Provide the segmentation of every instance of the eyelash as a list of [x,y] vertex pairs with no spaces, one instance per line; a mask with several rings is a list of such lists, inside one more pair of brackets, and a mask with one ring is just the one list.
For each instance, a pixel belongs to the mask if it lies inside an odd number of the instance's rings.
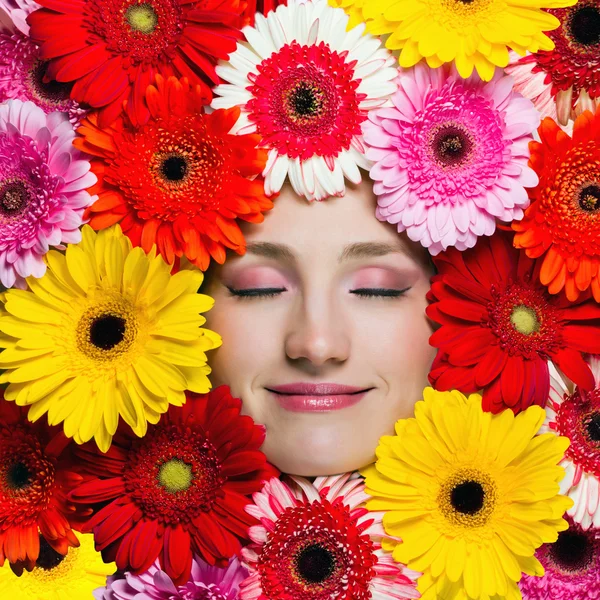
[[[379,298],[387,300],[396,299],[404,295],[411,288],[406,288],[402,290],[389,289],[383,288],[361,288],[354,290],[350,292],[364,298]],[[265,298],[271,298],[276,296],[287,289],[283,288],[269,288],[255,289],[237,290],[228,286],[230,294],[240,299]]]

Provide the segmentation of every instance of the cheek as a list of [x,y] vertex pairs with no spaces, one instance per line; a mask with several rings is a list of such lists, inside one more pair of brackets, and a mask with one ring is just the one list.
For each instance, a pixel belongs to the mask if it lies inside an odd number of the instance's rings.
[[359,350],[365,362],[373,365],[377,373],[386,380],[388,387],[395,390],[407,390],[408,386],[418,385],[422,389],[427,383],[427,374],[437,351],[428,342],[433,331],[425,313],[426,301],[419,298],[404,302],[396,311],[388,311],[386,319],[366,319],[358,329],[360,340],[353,347]]
[[207,315],[206,327],[220,334],[223,340],[222,346],[211,354],[208,361],[212,369],[212,380],[215,385],[225,384],[230,386],[234,395],[240,396],[248,392],[254,381],[265,369],[265,364],[270,364],[279,354],[282,342],[280,340],[282,326],[272,311],[265,308],[242,306],[233,299],[225,298],[221,302],[217,299],[215,305]]

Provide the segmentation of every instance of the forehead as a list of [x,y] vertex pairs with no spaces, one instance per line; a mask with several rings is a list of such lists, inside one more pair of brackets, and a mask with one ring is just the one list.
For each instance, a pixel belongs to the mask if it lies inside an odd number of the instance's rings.
[[265,215],[264,222],[259,224],[241,223],[241,227],[247,242],[262,241],[287,244],[298,250],[309,249],[317,242],[321,248],[331,245],[336,247],[349,241],[375,241],[399,244],[399,236],[394,226],[378,220],[375,215],[377,202],[372,190],[372,184],[368,179],[360,184],[348,187],[344,197],[332,197],[320,202],[309,202],[295,193],[289,184],[284,185],[281,193],[274,201],[274,208]]

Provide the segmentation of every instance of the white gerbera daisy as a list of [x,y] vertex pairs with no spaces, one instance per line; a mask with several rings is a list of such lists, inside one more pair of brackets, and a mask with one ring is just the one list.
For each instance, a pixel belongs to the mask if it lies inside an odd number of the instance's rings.
[[561,494],[570,496],[574,502],[573,507],[566,512],[587,531],[592,525],[596,528],[600,527],[600,356],[591,356],[589,361],[596,383],[595,390],[586,392],[577,388],[571,393],[565,380],[550,363],[550,390],[549,399],[546,409],[546,419],[540,433],[551,431],[570,438],[570,444],[560,465],[566,470],[566,474],[560,484]]
[[342,9],[329,6],[326,0],[290,0],[287,6],[280,6],[266,16],[256,14],[255,26],[242,29],[248,42],[240,42],[228,61],[217,66],[217,73],[226,83],[216,87],[212,108],[241,107],[241,115],[233,133],[259,133],[270,156],[264,172],[266,193],[271,194],[280,191],[287,174],[295,191],[309,200],[322,200],[332,195],[343,196],[345,189],[344,177],[357,184],[362,180],[359,168],[370,169],[370,162],[365,158],[362,137],[362,127],[370,110],[386,104],[397,89],[395,59],[381,44],[380,40],[364,33],[365,25],[361,24],[346,32],[349,18]]

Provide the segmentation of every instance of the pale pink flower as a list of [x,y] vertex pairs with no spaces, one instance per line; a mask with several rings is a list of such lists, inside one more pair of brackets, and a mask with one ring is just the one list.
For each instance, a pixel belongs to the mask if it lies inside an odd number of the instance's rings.
[[29,38],[29,26],[25,20],[28,14],[40,7],[37,3],[26,0],[0,0],[0,43],[0,102],[12,99],[29,100],[44,110],[46,114],[57,111],[67,113],[74,126],[78,126],[82,118],[87,114],[87,110],[70,98],[72,84],[55,81],[45,81],[47,62],[40,59],[40,48]]
[[240,600],[296,600],[301,597],[316,600],[365,600],[373,598],[380,600],[394,600],[420,597],[414,584],[419,574],[393,561],[392,555],[382,549],[382,542],[389,538],[382,527],[383,513],[367,511],[363,503],[369,498],[364,490],[364,480],[357,474],[346,474],[329,477],[319,477],[312,483],[301,477],[290,477],[286,482],[273,478],[265,484],[263,491],[253,494],[254,504],[246,507],[247,512],[260,520],[261,524],[249,528],[249,536],[253,543],[241,550],[252,575],[240,585]]
[[464,250],[474,246],[479,236],[494,234],[497,219],[507,222],[521,218],[530,201],[525,188],[537,185],[538,177],[528,165],[529,153],[528,145],[541,119],[532,102],[513,90],[512,79],[497,72],[491,82],[482,82],[476,73],[465,80],[448,68],[431,69],[422,63],[404,72],[399,77],[400,88],[392,98],[393,107],[373,110],[364,128],[367,157],[375,163],[370,172],[378,199],[377,218],[397,225],[398,232],[405,231],[411,240],[420,242],[434,255],[452,246]]
[[0,0],[0,26],[13,24],[21,32],[27,36],[29,33],[29,26],[26,20],[28,15],[41,7],[38,3],[32,0]]
[[95,199],[85,190],[96,182],[96,176],[90,172],[90,164],[83,154],[73,147],[74,130],[66,115],[62,113],[45,114],[43,110],[30,102],[12,100],[0,105],[0,282],[6,287],[24,287],[27,276],[42,277],[46,270],[44,258],[50,247],[70,243],[78,243],[81,239],[80,228],[84,211]]

